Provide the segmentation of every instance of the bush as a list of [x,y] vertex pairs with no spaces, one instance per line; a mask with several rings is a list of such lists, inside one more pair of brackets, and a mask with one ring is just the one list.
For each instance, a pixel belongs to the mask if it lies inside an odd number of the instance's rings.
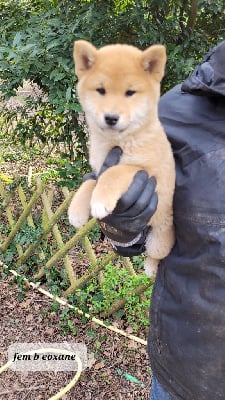
[[[81,0],[77,1],[67,0],[58,1],[54,0],[10,0],[0,0],[0,34],[1,38],[0,55],[0,70],[1,76],[0,89],[6,100],[15,94],[17,89],[23,84],[24,80],[37,84],[47,99],[43,105],[42,98],[35,99],[34,104],[24,102],[23,106],[25,110],[16,137],[21,136],[22,142],[32,135],[38,136],[40,140],[52,140],[67,141],[69,145],[68,155],[73,159],[73,152],[74,140],[78,143],[82,154],[86,154],[86,137],[84,125],[80,125],[79,117],[81,110],[75,91],[76,79],[74,73],[72,54],[74,40],[84,38],[91,41],[97,46],[114,42],[120,42],[133,44],[141,48],[145,48],[149,45],[158,42],[166,44],[168,56],[167,70],[162,88],[163,92],[188,76],[208,48],[224,38],[224,29],[225,7],[224,0],[219,0],[215,3],[208,0],[190,1],[168,0],[116,0]],[[38,119],[27,113],[31,106],[37,107]],[[56,130],[52,134],[47,128],[53,119]],[[31,119],[27,125],[27,118]]]

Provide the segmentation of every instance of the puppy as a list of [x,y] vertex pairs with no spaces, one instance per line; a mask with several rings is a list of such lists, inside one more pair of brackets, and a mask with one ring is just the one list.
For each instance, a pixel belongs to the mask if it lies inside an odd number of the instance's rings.
[[163,45],[154,45],[142,51],[133,46],[120,44],[110,45],[97,49],[89,42],[82,40],[77,40],[74,45],[75,72],[78,78],[77,89],[80,101],[84,111],[89,130],[89,163],[97,175],[109,151],[115,146],[121,147],[123,153],[119,164],[109,168],[96,180],[89,180],[83,183],[76,193],[69,207],[68,214],[70,223],[76,227],[80,227],[87,222],[90,214],[98,219],[102,219],[112,212],[116,206],[118,200],[128,189],[137,171],[145,169],[150,176],[155,176],[157,181],[158,206],[156,211],[149,222],[151,229],[147,237],[146,244],[147,257],[145,263],[145,271],[150,276],[155,274],[159,261],[168,255],[174,243],[173,211],[172,207],[175,181],[175,164],[170,144],[158,119],[158,103],[160,95],[160,83],[163,77],[166,60],[166,51]]

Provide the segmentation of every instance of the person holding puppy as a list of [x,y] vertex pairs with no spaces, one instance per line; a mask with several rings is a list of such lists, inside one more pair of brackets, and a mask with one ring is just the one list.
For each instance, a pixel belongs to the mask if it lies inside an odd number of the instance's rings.
[[[173,149],[176,166],[176,186],[174,198],[174,221],[176,233],[176,242],[170,254],[160,262],[152,295],[150,313],[150,330],[148,342],[148,350],[153,375],[150,400],[224,400],[225,394],[225,233],[225,40],[209,52],[190,77],[182,84],[178,85],[162,96],[159,105],[159,116]],[[112,242],[114,248],[121,256],[131,256],[141,254],[145,249],[145,240],[148,230],[147,223],[157,208],[156,180],[139,170],[127,192],[119,201],[114,212],[100,222],[103,232]],[[122,152],[119,148],[114,148],[109,154],[103,165],[102,170],[118,163]],[[129,242],[135,243],[129,247]]]

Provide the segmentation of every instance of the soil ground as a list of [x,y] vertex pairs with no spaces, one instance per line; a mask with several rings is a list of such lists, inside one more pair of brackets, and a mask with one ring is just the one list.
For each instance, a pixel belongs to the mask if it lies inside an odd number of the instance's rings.
[[[87,347],[91,366],[83,371],[79,380],[72,390],[63,396],[63,400],[95,400],[129,400],[143,400],[148,399],[150,386],[150,369],[145,346],[111,332],[89,321],[83,323],[80,317],[74,317],[73,321],[77,329],[77,335],[67,334],[60,326],[58,313],[51,311],[49,300],[36,290],[29,290],[23,302],[18,302],[17,284],[12,284],[13,279],[8,276],[7,280],[0,280],[0,367],[8,361],[7,348],[16,342],[21,343],[51,343],[55,342],[84,343]],[[0,400],[43,400],[48,399],[56,393],[72,379],[74,373],[68,372],[15,372],[9,369],[0,375]],[[139,380],[142,385],[132,382],[125,377],[121,375],[120,371],[130,374]]]

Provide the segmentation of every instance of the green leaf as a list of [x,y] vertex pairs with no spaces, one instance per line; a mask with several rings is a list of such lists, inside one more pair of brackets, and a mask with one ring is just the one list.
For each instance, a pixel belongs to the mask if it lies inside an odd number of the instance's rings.
[[21,32],[17,32],[13,40],[12,46],[15,47],[21,42],[22,34]]
[[72,88],[70,87],[68,87],[66,91],[66,100],[70,100],[72,96]]

